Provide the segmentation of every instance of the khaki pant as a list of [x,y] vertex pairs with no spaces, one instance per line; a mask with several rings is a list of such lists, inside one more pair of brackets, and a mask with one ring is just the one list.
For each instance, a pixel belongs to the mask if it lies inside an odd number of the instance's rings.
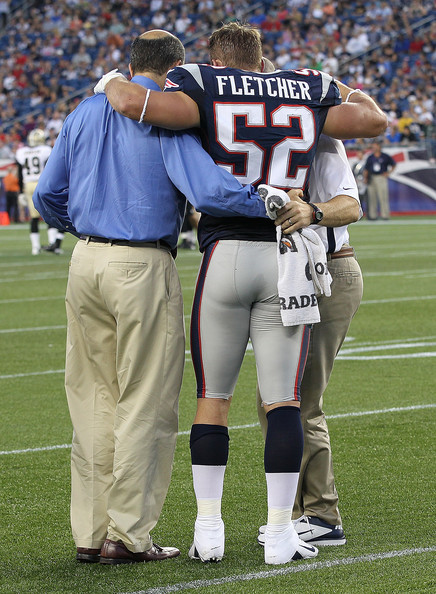
[[[346,336],[350,323],[360,304],[363,291],[363,282],[360,267],[354,257],[331,259],[327,265],[332,276],[331,297],[319,297],[321,322],[313,325],[308,356],[301,386],[301,415],[304,437],[304,447],[299,480],[293,514],[294,520],[303,514],[316,516],[332,525],[342,524],[338,508],[338,495],[335,487],[330,440],[327,425],[323,411],[323,394],[327,386],[333,367],[335,358]],[[258,411],[263,433],[266,434],[266,419],[262,408],[260,408],[258,395]]]
[[73,426],[71,514],[73,536],[77,547],[99,548],[106,538],[123,541],[132,552],[148,550],[152,544],[149,532],[157,523],[169,485],[178,427],[178,400],[183,373],[185,342],[181,287],[174,262],[169,252],[155,248],[131,247],[86,242],[80,239],[73,251],[67,288],[66,303],[68,321],[65,383],[69,408]]
[[367,188],[367,198],[368,210],[367,215],[369,219],[376,219],[378,216],[378,211],[379,209],[381,218],[388,219],[390,216],[389,195],[388,190],[388,177],[379,173],[378,175],[372,175]]

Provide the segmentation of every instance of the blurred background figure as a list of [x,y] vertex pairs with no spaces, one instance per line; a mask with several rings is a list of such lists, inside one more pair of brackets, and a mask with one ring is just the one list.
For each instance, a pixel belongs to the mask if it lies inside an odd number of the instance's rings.
[[383,220],[389,219],[390,213],[388,185],[388,178],[395,168],[395,162],[391,156],[381,151],[382,143],[378,141],[373,143],[371,152],[366,161],[364,168],[364,181],[367,185],[367,216],[368,220],[374,220],[378,218],[378,213]]
[[367,212],[367,185],[365,182],[364,169],[366,161],[365,156],[365,151],[363,147],[358,147],[356,153],[356,160],[352,166],[352,171],[357,184],[360,202],[361,202],[362,211]]
[[[33,203],[32,197],[40,176],[45,166],[52,149],[52,147],[46,144],[45,132],[41,129],[36,128],[29,133],[27,139],[27,145],[21,146],[16,152],[15,157],[19,167],[19,174],[20,182],[27,204],[30,220],[30,231],[31,251],[32,255],[38,255],[41,251],[41,246],[39,228],[39,222],[40,216]],[[63,237],[63,233],[59,234],[58,230],[54,228],[48,228],[48,246],[44,246],[45,250],[58,254],[61,253],[61,244]]]
[[16,223],[20,222],[18,204],[18,198],[20,187],[20,183],[17,174],[17,166],[9,166],[7,175],[2,179],[6,197],[6,208],[10,222],[14,222]]
[[197,228],[200,217],[200,213],[197,212],[193,206],[193,205],[188,202],[184,219],[180,235],[180,242],[178,247],[182,249],[187,249],[194,250],[197,248],[196,233]]

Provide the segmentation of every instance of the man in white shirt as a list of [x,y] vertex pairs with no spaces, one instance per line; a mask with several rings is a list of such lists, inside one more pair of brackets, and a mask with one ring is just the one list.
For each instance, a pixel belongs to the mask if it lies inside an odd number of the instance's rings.
[[[316,205],[323,214],[320,224],[313,224],[307,213],[307,204],[297,199],[292,204],[293,208],[277,219],[284,229],[298,222],[303,227],[311,226],[320,236],[326,249],[328,268],[332,277],[331,296],[318,298],[321,322],[312,326],[308,356],[301,386],[301,416],[304,438],[304,447],[299,479],[293,513],[295,527],[300,539],[316,546],[345,544],[346,540],[338,507],[338,496],[334,480],[330,439],[323,409],[323,394],[327,386],[333,367],[335,358],[343,343],[352,319],[360,304],[363,291],[362,274],[353,249],[349,244],[348,223],[353,222],[362,216],[358,190],[342,142],[321,134],[309,181],[310,201]],[[259,393],[257,389],[258,415],[264,435],[266,431],[266,420]],[[265,527],[261,527],[258,542],[263,545]]]

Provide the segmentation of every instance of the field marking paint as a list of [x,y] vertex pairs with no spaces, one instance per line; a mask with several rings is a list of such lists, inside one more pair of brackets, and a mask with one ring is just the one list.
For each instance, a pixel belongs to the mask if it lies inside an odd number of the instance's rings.
[[[427,296],[414,296],[398,298],[379,299],[369,300],[363,300],[360,305],[379,304],[398,303],[415,301],[432,300],[436,299],[436,295],[429,295]],[[0,305],[7,304],[18,303],[35,302],[65,299],[65,295],[61,295],[57,296],[37,297],[26,298],[22,298],[6,299],[0,300]],[[185,318],[190,318],[192,314],[185,314]]]
[[65,324],[63,325],[48,326],[36,327],[32,327],[16,329],[4,329],[0,330],[0,334],[7,334],[14,333],[29,332],[40,331],[53,330],[66,329],[66,325]]
[[395,277],[406,276],[419,274],[420,275],[434,275],[434,269],[432,268],[430,269],[420,269],[410,270],[396,271],[374,272],[363,272],[364,279],[366,277],[388,277],[386,276]]
[[[385,304],[407,302],[431,300],[436,299],[436,295],[429,295],[427,296],[415,296],[395,298],[368,300],[363,300],[360,305]],[[4,299],[0,301],[0,305],[7,304],[18,303],[35,302],[65,299],[65,295],[59,295],[59,296],[24,298]],[[191,314],[189,313],[184,316],[186,320],[191,318]],[[23,331],[22,329],[18,329],[15,331]]]
[[19,303],[32,302],[38,302],[43,301],[56,300],[60,299],[65,300],[65,294],[60,296],[40,297],[22,298],[8,299],[0,300],[0,305],[5,304]]
[[[415,249],[410,251],[398,251],[388,254],[384,254],[383,258],[388,259],[403,259],[406,257],[421,257],[423,252],[419,249]],[[373,259],[380,259],[380,254],[378,250],[372,249],[363,253],[359,247],[358,256],[359,260],[364,258]],[[434,257],[436,254],[434,251],[429,250],[425,252],[427,257]]]
[[[340,361],[365,361],[374,360],[427,358],[436,356],[436,351],[430,351],[415,353],[380,355],[365,355],[360,353],[369,353],[377,351],[400,349],[408,349],[416,347],[421,348],[435,346],[436,342],[429,342],[435,340],[436,336],[431,336],[427,337],[419,337],[404,339],[400,342],[394,340],[371,342],[356,342],[350,337],[348,340],[348,344],[353,340],[352,344],[341,349],[336,359]],[[52,370],[14,374],[0,375],[0,380],[5,379],[11,379],[50,374],[63,373],[64,369]],[[47,327],[20,329],[22,332],[27,331],[60,329],[64,329],[64,326],[47,326]],[[246,354],[253,356],[253,348],[251,342],[248,342]],[[187,363],[191,361],[190,351],[186,349],[185,354]],[[13,332],[13,330],[0,330],[0,334]]]
[[363,300],[360,305],[378,304],[395,303],[415,301],[432,300],[436,298],[436,295],[430,295],[426,296],[414,297],[392,298],[387,299],[367,300]]
[[[384,345],[395,344],[399,343],[397,339],[393,339],[385,341],[366,341],[358,342],[360,341],[354,342],[356,341],[355,337],[349,336],[345,337],[345,342],[349,342],[353,341],[353,346],[365,346]],[[436,340],[436,335],[430,335],[432,336],[413,337],[402,339],[402,343],[407,343],[419,341]]]
[[[382,342],[384,341],[361,343],[355,343],[349,344],[341,349],[336,359],[341,360],[357,361],[405,359],[436,357],[436,351],[427,351],[412,353],[378,355],[369,354],[374,352],[422,348],[427,348],[436,347],[436,342],[431,341],[436,337],[431,337],[411,338],[405,339],[400,342],[393,340]],[[369,353],[364,355],[361,353]]]
[[16,268],[21,267],[33,267],[42,266],[46,267],[47,265],[58,264],[59,260],[58,258],[54,259],[50,257],[46,259],[28,261],[24,262],[4,262],[0,263],[0,269],[10,268],[12,273]]
[[46,375],[57,374],[65,373],[65,369],[60,369],[58,370],[50,370],[35,372],[20,373],[16,374],[2,375],[1,374],[0,379],[11,379],[27,377],[36,376]]
[[402,557],[424,554],[436,551],[436,546],[431,547],[424,547],[376,553],[327,561],[318,561],[296,565],[292,564],[283,568],[237,575],[225,576],[225,577],[206,580],[197,580],[160,587],[153,588],[122,594],[168,594],[185,590],[196,589],[240,582],[247,582],[255,580],[266,579],[285,576],[298,573],[336,567],[352,565]]
[[69,274],[60,274],[54,270],[52,273],[48,272],[39,274],[34,276],[21,276],[18,278],[4,278],[0,279],[0,283],[11,283],[20,282],[20,283],[32,281],[50,280],[54,280],[67,279]]
[[436,357],[436,352],[423,352],[419,353],[415,353],[398,355],[388,355],[366,356],[358,356],[338,355],[336,360],[351,361],[378,361],[385,360],[404,359],[423,358],[427,358]]
[[[350,418],[372,415],[387,413],[405,412],[410,411],[435,408],[436,404],[424,404],[422,405],[414,405],[406,407],[397,407],[367,411],[361,411],[345,413],[341,413],[333,415],[326,415],[326,420]],[[0,455],[30,453],[46,451],[51,451],[59,449],[64,449],[71,448],[71,444],[60,444],[62,445],[46,446],[35,448],[31,448],[12,450],[0,451]],[[237,430],[254,428],[260,425],[257,423],[252,423],[243,425],[231,426],[230,425],[229,430]],[[178,432],[178,436],[185,436],[190,434],[190,430]]]

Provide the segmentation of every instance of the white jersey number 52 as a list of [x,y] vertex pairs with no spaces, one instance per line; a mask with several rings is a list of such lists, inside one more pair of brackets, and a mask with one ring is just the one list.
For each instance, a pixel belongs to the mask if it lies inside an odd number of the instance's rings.
[[[307,107],[298,105],[290,106],[284,104],[271,113],[272,127],[290,128],[292,119],[299,119],[300,136],[296,137],[286,136],[286,130],[283,134],[284,138],[273,147],[265,182],[269,185],[285,188],[289,187],[302,188],[305,183],[308,171],[308,166],[298,166],[293,168],[292,160],[293,152],[305,153],[313,146],[315,139],[315,124],[312,111]],[[254,140],[248,140],[240,141],[235,138],[235,117],[244,117],[246,128],[252,127],[257,129],[256,136],[259,136],[259,128],[265,128],[266,124],[265,103],[231,104],[224,104],[216,103],[215,108],[215,118],[217,133],[217,140],[227,152],[245,155],[246,165],[244,174],[235,174],[231,165],[221,165],[235,176],[241,184],[256,183],[263,177],[263,171],[265,156],[265,150]]]

